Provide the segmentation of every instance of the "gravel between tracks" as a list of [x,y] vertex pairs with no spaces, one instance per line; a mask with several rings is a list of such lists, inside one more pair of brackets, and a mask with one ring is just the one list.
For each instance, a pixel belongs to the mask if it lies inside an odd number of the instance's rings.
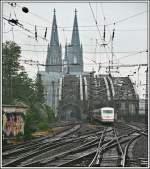
[[148,137],[142,136],[137,140],[137,141],[134,146],[132,151],[134,159],[143,158],[148,158]]

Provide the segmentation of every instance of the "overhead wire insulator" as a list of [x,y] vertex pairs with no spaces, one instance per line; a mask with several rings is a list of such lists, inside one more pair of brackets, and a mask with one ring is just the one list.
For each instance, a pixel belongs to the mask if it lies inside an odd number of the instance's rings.
[[112,37],[112,41],[114,39],[115,29],[113,29]]
[[18,24],[18,20],[16,19],[12,19],[14,18],[10,19],[9,18],[8,22],[16,25]]
[[101,64],[99,64],[98,72],[99,72],[101,68]]
[[106,25],[104,25],[104,31],[103,38],[105,42],[105,37],[106,31],[105,33],[106,30],[105,29]]
[[35,38],[37,41],[37,29],[35,24]]
[[[115,29],[114,27],[112,35],[112,41],[114,39]],[[114,25],[115,27],[115,22]]]
[[16,3],[14,2],[10,3],[10,2],[7,3],[13,7],[16,7]]
[[139,73],[140,66],[139,64],[138,71]]
[[47,32],[47,28],[46,26],[45,35],[44,33],[44,37],[46,40]]
[[105,16],[104,19],[104,27],[103,40],[105,41],[106,28],[105,21]]

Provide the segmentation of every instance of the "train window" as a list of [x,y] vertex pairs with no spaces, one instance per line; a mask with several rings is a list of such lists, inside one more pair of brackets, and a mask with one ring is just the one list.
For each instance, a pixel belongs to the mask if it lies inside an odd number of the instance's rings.
[[109,114],[113,113],[112,110],[103,110],[103,113]]

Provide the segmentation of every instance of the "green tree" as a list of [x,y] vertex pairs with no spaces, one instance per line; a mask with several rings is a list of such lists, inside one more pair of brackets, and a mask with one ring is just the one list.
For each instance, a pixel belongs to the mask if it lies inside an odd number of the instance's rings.
[[21,56],[21,51],[19,46],[14,42],[10,41],[6,41],[2,46],[2,79],[2,100],[4,104],[10,104],[12,102],[13,98],[12,94],[13,90],[12,86],[14,79],[17,75],[18,71],[22,69],[22,68],[19,63],[18,60]]
[[25,133],[24,135],[25,139],[31,138],[32,131],[33,133],[35,130],[34,126],[33,128],[33,123],[34,119],[33,112],[32,113],[30,109],[28,109],[26,113],[25,120],[24,134]]
[[[7,42],[3,43],[2,50],[2,72],[3,70],[2,77],[2,88],[3,86],[2,93],[2,100],[3,104],[11,104],[22,103],[28,106],[28,108],[25,121],[25,136],[28,137],[30,136],[33,130],[33,128],[35,129],[39,124],[39,129],[47,128],[48,127],[48,123],[53,121],[54,120],[55,120],[54,112],[53,111],[48,105],[44,104],[44,88],[43,90],[41,75],[38,73],[35,81],[28,77],[28,75],[25,71],[24,67],[20,65],[19,60],[21,56],[21,49],[15,42],[9,41],[5,41]],[[46,116],[43,115],[46,114]]]
[[2,77],[2,88],[3,86],[2,93],[2,98],[3,104],[12,104],[14,100],[19,100],[25,102],[26,104],[34,102],[35,99],[36,101],[36,93],[34,81],[30,78],[28,76],[24,69],[24,67],[20,65],[19,60],[19,59],[21,56],[21,49],[15,42],[9,41],[5,41],[7,42],[3,43],[2,54],[2,65],[3,63],[2,72],[3,70]]
[[48,122],[56,121],[55,120],[55,114],[52,108],[46,104],[42,104],[42,108],[45,113],[47,114],[47,118]]
[[43,103],[44,103],[44,89],[42,83],[41,74],[37,73],[36,82],[35,80],[36,93],[36,97],[38,102]]
[[23,101],[28,105],[30,105],[34,102],[36,95],[35,87],[34,82],[33,80],[28,77],[27,73],[23,71],[24,72],[20,72],[16,77],[13,82],[12,87],[13,85],[13,92],[12,94],[13,98]]

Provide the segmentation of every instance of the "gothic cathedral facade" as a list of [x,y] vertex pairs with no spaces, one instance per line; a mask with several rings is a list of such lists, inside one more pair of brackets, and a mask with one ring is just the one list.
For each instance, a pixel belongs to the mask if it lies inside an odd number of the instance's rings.
[[44,89],[44,93],[45,99],[46,104],[52,107],[52,108],[55,112],[56,117],[57,116],[58,108],[58,104],[60,96],[59,96],[61,92],[60,91],[62,78],[67,74],[80,75],[83,73],[83,56],[82,45],[80,42],[79,32],[78,25],[77,16],[77,12],[75,9],[75,14],[73,28],[72,34],[71,43],[65,45],[65,54],[66,55],[62,56],[62,47],[60,43],[59,42],[58,30],[56,18],[56,12],[54,8],[53,20],[51,32],[50,43],[48,43],[47,52],[46,62],[45,67],[45,71],[43,71],[37,72],[42,75],[41,76]]

